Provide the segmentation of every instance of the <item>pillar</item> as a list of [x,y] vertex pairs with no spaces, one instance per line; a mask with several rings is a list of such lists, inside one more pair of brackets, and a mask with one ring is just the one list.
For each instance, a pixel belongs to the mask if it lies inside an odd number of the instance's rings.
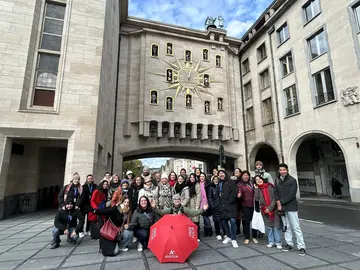
[[180,139],[186,139],[186,125],[185,123],[181,123],[180,130]]
[[8,174],[8,170],[10,162],[11,155],[12,139],[7,137],[4,135],[0,133],[0,221],[3,217],[4,209],[4,198],[7,180]]
[[203,125],[202,128],[202,133],[201,140],[208,140],[208,125]]
[[213,127],[212,136],[212,140],[219,140],[219,138],[218,133],[219,129],[218,125],[214,125]]
[[174,122],[170,122],[169,125],[168,138],[174,138]]
[[150,125],[149,121],[144,121],[143,124],[144,125],[143,134],[144,137],[149,137],[150,135]]
[[192,124],[191,131],[191,140],[193,140],[197,139],[197,126],[196,124]]

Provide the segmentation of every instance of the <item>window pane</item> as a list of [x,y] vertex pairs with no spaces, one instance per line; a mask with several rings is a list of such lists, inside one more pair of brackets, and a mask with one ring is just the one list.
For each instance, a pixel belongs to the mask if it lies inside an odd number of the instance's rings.
[[322,32],[318,35],[319,45],[319,51],[320,49],[319,53],[321,54],[326,52],[327,50],[327,46],[324,32]]
[[310,47],[312,59],[326,52],[327,52],[327,45],[324,32],[323,31],[321,32],[309,40]]
[[60,19],[64,19],[65,10],[65,6],[61,5],[57,5],[48,3],[47,6],[46,11],[46,15],[47,17],[51,17]]
[[314,75],[315,79],[316,90],[317,92],[317,96],[323,96],[324,91],[323,88],[321,76],[321,73],[317,73],[319,74]]
[[60,51],[61,47],[61,42],[62,38],[61,36],[57,36],[51,35],[43,34],[41,45],[41,49],[45,49],[49,50]]
[[38,106],[45,106],[52,107],[54,103],[55,91],[51,91],[45,90],[35,89],[33,104],[33,105]]
[[304,6],[305,15],[306,17],[306,21],[308,21],[315,17],[316,15],[320,13],[320,9],[319,0],[312,0],[311,2],[310,0],[308,4]]
[[293,66],[293,62],[292,55],[290,54],[286,57],[288,58],[288,62],[289,68],[288,66],[289,74],[291,71],[292,73],[294,69]]
[[50,54],[41,53],[40,55],[39,53],[39,59],[38,70],[47,71],[52,71],[57,73],[58,69],[59,60],[59,56]]
[[329,92],[333,92],[333,89],[331,77],[330,69],[328,69],[324,71],[325,80],[326,86],[326,90],[329,94]]
[[63,25],[63,21],[51,19],[50,18],[46,18],[45,20],[44,27],[44,32],[58,35],[62,35]]
[[38,87],[51,88],[55,89],[56,87],[57,74],[48,72],[38,71],[37,73],[37,77],[36,86]]

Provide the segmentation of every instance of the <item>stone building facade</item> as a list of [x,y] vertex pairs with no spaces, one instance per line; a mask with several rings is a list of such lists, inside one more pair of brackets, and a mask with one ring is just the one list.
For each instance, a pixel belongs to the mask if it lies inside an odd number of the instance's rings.
[[135,18],[128,16],[128,1],[103,1],[88,0],[86,6],[80,1],[61,0],[47,1],[2,0],[0,7],[0,217],[19,211],[33,211],[46,204],[56,188],[70,181],[73,172],[79,172],[84,182],[87,173],[93,173],[98,181],[105,171],[122,172],[122,161],[133,158],[168,156],[201,160],[209,168],[218,165],[218,150],[220,145],[224,145],[227,170],[236,166],[253,170],[255,159],[263,160],[267,170],[275,175],[277,163],[284,161],[289,164],[291,173],[299,179],[300,191],[322,194],[331,194],[330,178],[334,177],[342,181],[344,195],[350,195],[353,201],[360,201],[359,161],[360,95],[357,88],[360,69],[360,41],[359,37],[360,1],[310,0],[275,0],[241,39],[229,37],[225,29],[211,27],[202,31]]

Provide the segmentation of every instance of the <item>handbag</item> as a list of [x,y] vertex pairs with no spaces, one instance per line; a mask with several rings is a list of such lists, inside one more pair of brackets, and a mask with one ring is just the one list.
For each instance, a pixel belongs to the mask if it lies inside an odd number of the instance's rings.
[[261,213],[254,211],[252,220],[251,225],[252,223],[252,229],[254,229],[260,231],[261,233],[265,233],[265,225]]
[[102,237],[110,241],[114,241],[117,239],[118,235],[121,231],[121,229],[114,225],[110,218],[109,218],[101,228],[100,231],[101,238]]

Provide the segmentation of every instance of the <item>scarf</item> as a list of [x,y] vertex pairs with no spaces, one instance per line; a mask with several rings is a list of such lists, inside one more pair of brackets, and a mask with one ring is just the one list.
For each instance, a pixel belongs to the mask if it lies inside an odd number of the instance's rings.
[[203,209],[203,206],[208,203],[207,197],[206,195],[205,184],[207,183],[203,182],[200,182],[200,189],[201,199],[200,208]]
[[196,189],[195,189],[197,181],[194,182],[188,181],[189,193],[189,194],[191,198],[195,196],[196,196]]
[[265,170],[263,169],[255,169],[255,176],[258,175],[262,176],[265,172]]
[[[264,198],[265,202],[266,205],[262,205],[261,208],[262,213],[265,215],[265,211],[267,207],[271,204],[271,200],[269,192],[269,186],[275,187],[270,183],[263,183],[263,184],[258,186],[260,189]],[[269,217],[271,221],[274,221],[275,213],[274,211],[269,211],[271,212],[268,212]]]
[[170,180],[170,178],[168,182],[172,188],[173,186],[174,188],[174,186],[177,181],[175,180]]
[[114,181],[112,180],[111,179],[110,184],[111,189],[116,190],[120,185],[120,181],[119,181],[116,183],[112,182]]
[[175,194],[178,194],[182,192],[182,190],[186,187],[186,183],[185,180],[182,184],[176,183],[175,188]]

